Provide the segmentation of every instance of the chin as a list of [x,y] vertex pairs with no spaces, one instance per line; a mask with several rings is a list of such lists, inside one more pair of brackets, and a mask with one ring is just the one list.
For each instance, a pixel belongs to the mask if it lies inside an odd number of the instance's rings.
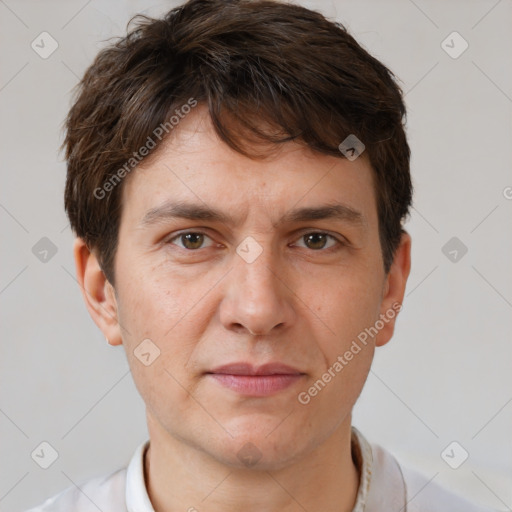
[[[264,428],[256,428],[253,421],[245,430],[240,429],[234,437],[225,438],[214,448],[210,442],[205,448],[211,456],[224,465],[238,469],[245,469],[257,471],[276,471],[294,463],[314,448],[312,440],[300,439],[297,432],[291,432],[283,427],[279,433],[275,426],[280,423],[274,419],[271,428],[268,428],[268,422],[263,422]],[[232,429],[227,430],[233,433]]]

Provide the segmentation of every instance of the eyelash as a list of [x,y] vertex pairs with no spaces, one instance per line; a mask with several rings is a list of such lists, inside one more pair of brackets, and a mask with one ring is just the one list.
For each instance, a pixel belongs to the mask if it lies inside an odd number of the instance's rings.
[[[298,239],[302,239],[308,235],[317,234],[325,235],[338,243],[333,246],[326,249],[310,249],[311,251],[316,252],[320,252],[329,253],[334,252],[348,245],[347,243],[342,241],[333,235],[327,232],[321,231],[311,231],[303,234]],[[203,235],[211,239],[205,232],[199,231],[190,230],[188,231],[184,231],[174,235],[172,237],[165,240],[165,244],[172,244],[173,241],[185,235],[190,234]],[[191,253],[200,251],[202,248],[196,249],[187,249],[187,248],[178,246],[180,249]]]

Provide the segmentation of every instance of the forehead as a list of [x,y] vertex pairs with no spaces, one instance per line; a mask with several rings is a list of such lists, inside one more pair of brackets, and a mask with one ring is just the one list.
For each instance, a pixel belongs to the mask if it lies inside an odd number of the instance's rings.
[[[230,220],[243,222],[249,213],[267,216],[273,225],[290,210],[328,204],[340,204],[346,207],[346,214],[350,210],[360,213],[360,225],[367,225],[377,222],[373,172],[367,158],[362,156],[353,161],[321,154],[295,142],[282,143],[277,149],[269,147],[269,157],[263,160],[251,159],[232,149],[217,136],[206,110],[199,106],[184,118],[167,139],[128,176],[123,186],[122,200],[123,206],[123,217],[127,215],[130,222],[141,222],[151,216],[152,212],[172,203],[202,204],[205,209],[227,212]],[[229,220],[224,216],[223,221]]]

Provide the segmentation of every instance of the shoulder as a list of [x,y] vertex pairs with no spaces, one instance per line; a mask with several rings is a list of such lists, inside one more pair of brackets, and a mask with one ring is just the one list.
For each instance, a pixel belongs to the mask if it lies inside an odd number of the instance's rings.
[[78,486],[73,485],[65,489],[58,494],[48,499],[40,505],[25,512],[97,512],[101,510],[112,512],[126,512],[125,498],[126,480],[126,475],[127,469],[123,468],[104,476],[93,478]]
[[489,508],[472,503],[462,496],[451,491],[433,481],[433,477],[429,478],[412,468],[401,465],[400,466],[406,486],[408,505],[407,512],[421,512],[431,510],[433,506],[437,512],[497,512]]
[[[392,488],[394,496],[400,496],[403,509],[409,512],[429,512],[433,510],[437,512],[494,512],[490,509],[471,503],[463,497],[443,487],[435,482],[433,478],[429,478],[417,471],[398,462],[394,456],[380,445],[371,443],[371,450],[373,458],[372,471],[372,481],[369,499],[373,500],[376,504],[379,499],[378,495],[387,494]],[[397,500],[397,497],[389,499]],[[374,510],[370,506],[369,510]]]

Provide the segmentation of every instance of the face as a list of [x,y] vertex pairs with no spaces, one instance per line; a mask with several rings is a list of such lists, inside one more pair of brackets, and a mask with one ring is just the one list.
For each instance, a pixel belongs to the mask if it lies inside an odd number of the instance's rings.
[[205,112],[199,107],[180,122],[172,140],[165,142],[153,159],[137,168],[125,181],[122,196],[123,208],[116,259],[115,317],[120,327],[109,326],[109,338],[123,343],[137,388],[146,403],[149,422],[179,441],[198,448],[227,465],[241,466],[243,450],[254,450],[266,469],[277,469],[314,450],[346,422],[366,380],[376,344],[384,344],[392,334],[394,319],[389,319],[377,335],[354,348],[354,340],[390,310],[403,293],[404,281],[397,284],[384,274],[371,167],[363,156],[354,161],[317,154],[295,143],[285,143],[278,154],[265,161],[250,160],[219,141]]

